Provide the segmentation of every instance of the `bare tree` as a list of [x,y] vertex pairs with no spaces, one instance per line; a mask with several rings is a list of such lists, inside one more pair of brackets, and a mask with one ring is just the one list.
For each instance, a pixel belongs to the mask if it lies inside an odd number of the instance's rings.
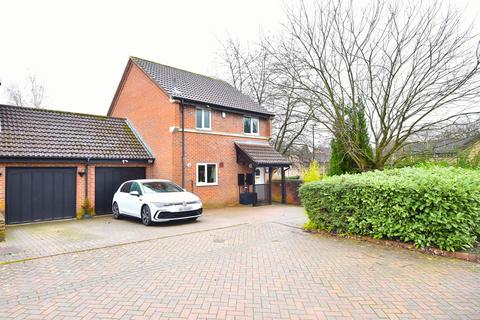
[[[294,97],[310,107],[316,121],[322,124],[347,147],[347,152],[362,170],[382,168],[395,152],[411,142],[413,137],[424,132],[438,130],[453,123],[460,117],[478,112],[474,106],[480,91],[478,38],[472,34],[471,27],[462,28],[463,21],[461,15],[452,8],[445,8],[442,2],[404,1],[392,4],[381,1],[373,2],[358,13],[352,2],[332,1],[304,2],[297,8],[288,10],[285,34],[269,44],[268,50],[276,65],[291,81],[285,84],[285,90],[292,90]],[[369,157],[348,134],[347,108],[356,108],[359,102],[364,104],[374,151]]]
[[22,89],[19,85],[14,83],[8,86],[7,86],[6,90],[9,97],[9,103],[19,106],[31,106],[41,108],[44,97],[45,91],[43,86],[38,80],[35,75],[30,75],[27,80],[27,84]]
[[267,48],[268,39],[264,39],[252,48],[242,49],[238,41],[228,38],[224,44],[224,54],[222,58],[227,68],[230,81],[235,88],[248,95],[258,103],[276,114],[273,121],[273,132],[274,148],[284,154],[288,154],[290,149],[297,143],[305,144],[300,139],[312,118],[313,112],[293,93],[296,89],[293,79],[278,66]]

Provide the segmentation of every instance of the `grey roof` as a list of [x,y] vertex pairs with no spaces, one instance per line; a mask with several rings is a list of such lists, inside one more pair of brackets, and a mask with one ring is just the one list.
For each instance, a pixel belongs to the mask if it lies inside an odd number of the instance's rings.
[[0,105],[0,158],[51,158],[74,159],[82,158],[119,160],[126,159],[146,160],[154,158],[125,119],[101,116],[14,106]]
[[267,166],[276,167],[284,167],[288,166],[292,163],[278,152],[270,145],[267,143],[261,143],[242,141],[236,141],[235,144],[238,152],[250,163],[256,167],[263,167]]
[[268,115],[273,115],[273,114],[246,95],[242,93],[226,82],[224,81],[205,76],[168,66],[146,60],[134,57],[129,58],[138,66],[159,86],[169,95],[176,98],[181,98],[197,102],[225,107],[238,110]]
[[426,142],[415,142],[411,144],[406,147],[407,152],[414,154],[431,154],[439,156],[444,155],[453,155],[461,151],[466,149],[476,142],[480,140],[480,132],[470,132],[465,135],[457,137],[449,137],[441,139],[425,141]]

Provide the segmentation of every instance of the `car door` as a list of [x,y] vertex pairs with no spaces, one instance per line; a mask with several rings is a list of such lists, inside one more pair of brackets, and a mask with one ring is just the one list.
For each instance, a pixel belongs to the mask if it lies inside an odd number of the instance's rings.
[[133,182],[125,182],[120,188],[118,192],[116,193],[115,198],[119,207],[120,213],[125,214],[130,214],[129,210],[128,209],[128,204],[131,196],[129,195],[132,183]]
[[130,189],[130,192],[135,191],[137,191],[139,195],[137,196],[129,194],[128,196],[129,196],[127,208],[129,212],[127,213],[133,216],[140,217],[141,215],[141,208],[143,203],[142,199],[143,197],[143,193],[141,189],[140,184],[137,182],[133,182]]

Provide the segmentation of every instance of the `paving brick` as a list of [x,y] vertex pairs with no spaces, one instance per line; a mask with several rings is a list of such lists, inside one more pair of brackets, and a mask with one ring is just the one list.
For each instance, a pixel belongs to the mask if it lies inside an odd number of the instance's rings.
[[[243,219],[232,214],[230,227],[219,229],[201,229],[196,232],[183,232],[201,224],[171,226],[179,235],[76,253],[71,253],[0,266],[0,318],[4,319],[180,319],[423,319],[480,319],[480,266],[472,263],[379,246],[353,240],[316,236],[285,225],[282,216],[289,215],[279,207],[271,207],[281,213],[277,217],[265,214],[262,218],[249,219],[248,223],[238,224]],[[224,216],[211,214],[207,217],[219,226],[223,226]],[[110,226],[116,230],[123,228],[115,225]],[[263,209],[254,212],[262,216]]]

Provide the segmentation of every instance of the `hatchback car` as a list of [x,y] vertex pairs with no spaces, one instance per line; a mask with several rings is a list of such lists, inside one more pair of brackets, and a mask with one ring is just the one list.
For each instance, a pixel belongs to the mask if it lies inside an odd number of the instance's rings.
[[186,191],[172,182],[167,180],[163,180],[141,179],[128,181],[122,184],[114,195],[112,205],[113,218],[118,219],[122,215],[126,215],[141,218],[143,224],[148,226],[155,222],[160,222],[185,219],[195,220],[202,215],[202,204],[200,199],[192,193]]

